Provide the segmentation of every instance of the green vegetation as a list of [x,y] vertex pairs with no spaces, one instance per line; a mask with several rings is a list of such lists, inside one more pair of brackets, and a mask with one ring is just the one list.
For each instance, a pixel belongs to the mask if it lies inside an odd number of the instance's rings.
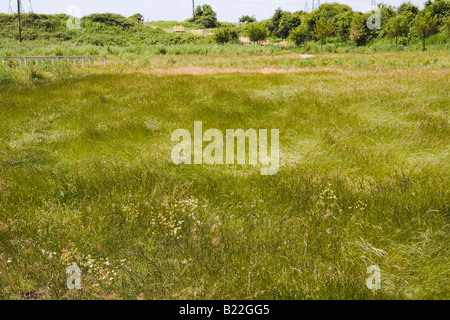
[[247,22],[250,23],[255,22],[257,21],[255,17],[256,16],[243,15],[240,19],[241,22],[243,23]]
[[[235,24],[218,22],[216,12],[208,5],[198,6],[195,11],[197,17],[181,22],[173,21],[163,22],[159,21],[142,24],[135,22],[142,14],[136,14],[128,18],[115,14],[95,14],[82,18],[80,30],[69,30],[66,25],[67,15],[49,15],[27,14],[23,15],[23,40],[28,41],[55,43],[68,43],[77,45],[116,46],[131,46],[206,45],[215,43],[222,44],[235,41],[240,37],[248,37],[257,42],[269,37],[272,43],[285,39],[293,41],[297,46],[307,50],[319,43],[322,49],[329,39],[329,45],[336,47],[345,47],[352,51],[357,46],[370,48],[379,43],[388,44],[391,37],[395,44],[395,50],[414,50],[418,41],[422,41],[422,47],[425,47],[427,38],[439,32],[439,45],[447,45],[449,41],[448,28],[450,13],[450,3],[443,0],[437,0],[432,2],[428,2],[423,10],[409,3],[405,3],[397,8],[385,5],[380,5],[381,21],[381,29],[368,29],[367,22],[375,12],[362,13],[353,11],[349,6],[336,3],[327,3],[311,13],[299,11],[293,13],[277,9],[272,18],[258,23],[253,17],[247,15],[242,17],[250,22],[237,28]],[[17,32],[17,15],[0,14],[0,21],[2,42],[15,39]],[[167,33],[176,25],[183,25],[186,30],[201,29],[208,29],[204,36],[196,36],[188,32],[184,34]]]
[[[375,11],[366,13],[354,12],[349,6],[336,3],[327,3],[310,13],[299,11],[292,13],[278,8],[272,18],[261,22],[269,29],[271,38],[280,39],[289,39],[293,41],[299,46],[307,46],[309,42],[318,41],[322,43],[329,37],[333,43],[345,44],[350,41],[354,46],[366,46],[383,39],[391,38],[395,39],[396,47],[399,43],[406,46],[417,38],[423,39],[423,35],[412,25],[418,15],[425,18],[428,24],[433,22],[435,18],[436,25],[445,34],[445,25],[447,17],[450,16],[450,2],[443,0],[435,1],[428,1],[422,11],[417,7],[409,3],[404,3],[397,8],[383,4],[379,6],[381,16],[381,28],[369,29],[366,22],[374,15]],[[318,27],[326,33],[318,32]],[[448,42],[448,35],[445,41]]]
[[395,16],[397,17],[392,17],[388,22],[385,28],[386,32],[389,37],[395,38],[396,44],[397,47],[398,43],[398,38],[407,35],[409,30],[408,29],[407,20],[402,16]]
[[220,25],[217,20],[217,15],[210,5],[206,4],[202,5],[204,6],[198,6],[195,10],[195,19],[191,20],[203,28],[215,28],[219,26]]
[[247,31],[250,41],[255,42],[259,41],[264,40],[266,39],[268,35],[268,31],[266,27],[261,23],[251,23],[248,27]]
[[230,42],[234,43],[238,43],[239,39],[239,35],[236,29],[232,28],[220,28],[222,29],[218,29],[214,35],[214,39],[217,43],[221,44],[230,43]]
[[444,21],[444,22],[441,28],[441,32],[448,38],[450,38],[450,14]]
[[430,12],[429,12],[418,15],[413,22],[415,31],[419,34],[422,39],[423,46],[423,50],[426,50],[425,43],[426,38],[437,32],[437,18],[436,16],[432,16]]
[[[271,19],[240,26],[218,22],[210,6],[198,7],[196,20],[137,23],[138,14],[128,18],[113,14],[96,14],[82,18],[80,30],[68,30],[66,15],[24,14],[24,43],[17,44],[17,15],[0,15],[0,55],[107,55],[107,68],[99,61],[84,67],[63,60],[53,65],[48,62],[20,67],[18,61],[8,60],[5,68],[0,67],[0,299],[449,299],[449,184],[450,170],[448,2],[428,1],[423,11],[408,3],[396,8],[381,6],[383,28],[369,31],[365,22],[374,13],[361,14],[337,3],[325,4],[312,13],[276,11]],[[281,168],[275,176],[261,176],[258,165],[174,165],[171,160],[171,132],[182,127],[192,132],[194,121],[202,120],[204,129],[280,129]],[[382,272],[382,289],[374,293],[365,287],[367,266],[378,264]],[[66,289],[66,268],[75,262],[82,270],[82,291]],[[211,35],[175,34],[167,31],[177,24],[189,29],[206,28]],[[254,42],[270,38],[269,46],[244,45],[236,40],[247,35]],[[283,38],[295,42],[285,48],[275,43]],[[303,59],[299,53],[314,53],[313,58]]]
[[334,32],[334,28],[331,22],[322,18],[317,21],[316,26],[314,31],[314,35],[319,39],[321,40],[321,48],[323,47],[324,41],[327,38],[331,36]]
[[304,44],[305,44],[309,37],[308,30],[308,28],[303,25],[298,27],[293,30],[292,31],[290,35],[290,40],[292,40],[297,46],[301,46]]
[[[56,81],[36,80],[24,86],[8,85],[0,88],[0,297],[7,299],[147,298],[232,299],[448,299],[448,212],[449,153],[448,100],[448,54],[429,51],[426,57],[421,53],[410,54],[330,56],[301,61],[295,56],[253,56],[259,67],[298,68],[294,74],[260,74],[172,75],[188,56],[166,67],[167,75],[148,74],[138,67],[122,73],[97,67],[78,73],[76,67],[71,67],[73,76]],[[280,128],[282,167],[276,176],[262,177],[255,166],[176,166],[170,161],[171,133],[178,128],[193,130],[194,120],[202,120],[205,129]],[[74,261],[83,269],[83,290],[69,292],[66,287],[65,268]],[[374,294],[365,287],[366,267],[378,263],[382,271],[382,290]],[[247,60],[248,65],[236,65],[242,70],[258,70]],[[223,55],[222,62],[231,59]]]
[[[101,47],[114,46],[122,46],[141,45],[145,46],[160,45],[201,44],[211,43],[212,39],[205,37],[198,37],[191,34],[169,34],[160,28],[154,29],[148,25],[140,24],[135,21],[116,14],[95,14],[82,18],[81,23],[81,29],[77,30],[71,30],[67,28],[67,15],[22,14],[23,28],[23,38],[25,42],[35,41],[39,43],[55,44],[60,43],[69,43],[72,45],[93,45]],[[17,15],[7,15],[1,14],[0,17],[0,35],[2,38],[1,46],[5,40],[15,40],[17,33]]]

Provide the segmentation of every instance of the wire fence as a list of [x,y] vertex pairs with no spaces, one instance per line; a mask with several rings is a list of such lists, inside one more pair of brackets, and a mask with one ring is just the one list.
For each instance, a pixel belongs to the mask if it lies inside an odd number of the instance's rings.
[[86,61],[91,65],[94,59],[99,59],[99,58],[103,59],[104,67],[107,63],[106,56],[3,56],[2,59],[2,64],[5,68],[7,60],[19,60],[20,67],[24,66],[27,67],[30,61],[35,61],[35,65],[39,65],[39,62],[44,63],[45,60],[51,60],[52,65],[54,65],[56,61],[66,60],[69,64],[72,60],[75,65],[80,60],[83,66]]

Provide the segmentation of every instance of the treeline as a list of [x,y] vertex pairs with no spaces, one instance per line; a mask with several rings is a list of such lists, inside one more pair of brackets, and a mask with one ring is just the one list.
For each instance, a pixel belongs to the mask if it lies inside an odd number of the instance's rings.
[[[290,40],[298,46],[304,46],[312,42],[319,41],[321,46],[330,41],[345,46],[364,46],[375,40],[388,39],[395,39],[395,45],[407,45],[414,40],[421,39],[424,47],[426,38],[436,33],[442,33],[445,43],[450,37],[450,2],[445,0],[428,0],[423,10],[409,3],[405,3],[396,8],[389,5],[380,4],[378,9],[367,13],[354,12],[350,6],[337,3],[326,3],[311,13],[302,11],[290,12],[277,9],[270,19],[257,22],[254,16],[246,15],[242,16],[240,25],[218,22],[216,13],[210,5],[197,6],[194,17],[182,23],[190,28],[213,29],[214,37],[201,37],[188,33],[182,34],[168,33],[159,28],[154,28],[137,22],[140,13],[127,18],[117,14],[94,14],[81,18],[80,29],[68,29],[67,24],[68,16],[64,14],[55,15],[35,14],[22,14],[22,39],[26,41],[70,42],[74,44],[104,46],[154,45],[230,43],[240,43],[239,37],[247,37],[253,42],[269,39],[273,42],[283,39]],[[18,35],[17,14],[10,15],[0,14],[0,37],[4,40],[16,40]]]
[[410,3],[405,3],[396,8],[389,5],[381,4],[378,9],[367,13],[354,12],[350,6],[337,3],[327,3],[322,5],[316,10],[310,13],[302,11],[290,12],[277,9],[271,19],[259,22],[255,21],[248,24],[244,24],[239,28],[224,28],[217,32],[216,42],[222,43],[236,39],[236,34],[248,36],[251,41],[260,41],[269,37],[273,40],[280,39],[287,39],[292,41],[297,45],[301,46],[310,41],[320,41],[322,45],[330,37],[336,42],[350,42],[357,46],[364,46],[374,39],[385,38],[394,38],[396,45],[400,44],[407,45],[413,38],[421,38],[425,44],[425,38],[441,31],[448,39],[450,30],[450,2],[443,0],[428,0],[423,10]]

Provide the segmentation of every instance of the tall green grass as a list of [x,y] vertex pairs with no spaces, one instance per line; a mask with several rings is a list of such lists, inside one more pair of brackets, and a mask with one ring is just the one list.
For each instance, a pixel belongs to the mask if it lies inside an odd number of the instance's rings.
[[[399,55],[391,58],[329,57],[310,61],[304,72],[289,74],[154,75],[135,72],[129,74],[88,72],[55,81],[36,80],[20,85],[9,84],[0,87],[0,297],[6,299],[90,299],[115,298],[136,299],[449,299],[448,185],[449,180],[448,65],[442,56],[429,65],[405,63],[411,57]],[[276,176],[261,176],[256,166],[173,165],[170,159],[172,131],[181,127],[192,131],[195,120],[202,120],[204,128],[231,129],[280,129],[281,169]],[[65,269],[72,262],[82,267],[83,290],[67,291]],[[382,271],[382,289],[375,293],[365,287],[367,266],[378,264]],[[381,65],[384,59],[391,59],[396,63]],[[2,71],[1,79],[8,78],[7,71]]]

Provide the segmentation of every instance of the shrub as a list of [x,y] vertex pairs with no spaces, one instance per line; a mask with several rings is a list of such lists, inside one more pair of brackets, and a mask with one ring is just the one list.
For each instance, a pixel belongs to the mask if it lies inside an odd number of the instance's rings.
[[110,26],[115,26],[123,28],[128,28],[133,26],[135,24],[128,19],[118,14],[106,13],[102,14],[92,14],[84,18],[84,19],[104,24]]
[[450,38],[450,14],[449,16],[445,18],[443,22],[443,26],[441,28],[441,32],[448,38]]
[[138,13],[135,14],[127,18],[133,21],[133,22],[137,22],[138,17],[140,20],[143,16],[142,14]]
[[250,23],[255,22],[257,21],[255,17],[255,16],[244,15],[239,19],[241,19],[241,23],[242,21],[243,23],[247,21]]
[[167,54],[168,51],[167,50],[165,47],[160,47],[157,49],[157,53],[161,55],[163,55]]
[[195,23],[197,23],[200,27],[205,28],[215,28],[219,25],[217,19],[217,15],[210,5],[204,4],[206,5],[201,6],[197,6],[196,10],[195,11]]
[[323,18],[322,18],[317,21],[314,32],[315,37],[321,40],[321,47],[323,47],[324,41],[327,38],[331,36],[334,32],[334,28],[332,22]]
[[307,25],[302,25],[292,30],[289,37],[291,41],[293,41],[297,46],[301,46],[302,45],[308,40],[309,34]]
[[235,29],[231,28],[220,28],[222,29],[217,30],[215,34],[214,35],[214,40],[219,44],[223,44],[231,42],[236,42],[238,39],[238,33]]
[[3,85],[8,84],[13,82],[14,76],[13,72],[9,70],[4,68],[0,68],[0,85]]
[[269,32],[267,28],[261,23],[257,23],[256,22],[249,24],[247,31],[250,41],[254,42],[264,40],[268,37]]
[[218,30],[217,30],[215,34],[214,35],[214,40],[219,44],[224,44],[229,42],[230,40],[230,33],[228,29],[226,28],[222,28]]

